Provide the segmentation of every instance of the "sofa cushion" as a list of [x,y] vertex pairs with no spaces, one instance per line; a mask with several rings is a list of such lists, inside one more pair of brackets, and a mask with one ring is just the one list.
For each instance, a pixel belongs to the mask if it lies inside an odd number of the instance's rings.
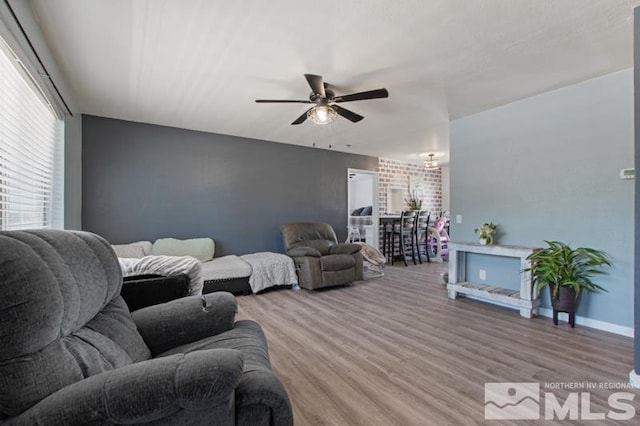
[[210,238],[199,238],[182,240],[171,238],[163,238],[155,241],[152,246],[151,253],[153,255],[182,256],[191,256],[196,258],[202,262],[206,262],[212,259],[214,255],[215,249],[214,241]]
[[251,265],[236,255],[230,255],[212,259],[209,261],[201,263],[202,274],[204,282],[209,281],[225,279],[242,278],[249,277],[252,273]]
[[196,350],[221,348],[230,349],[237,349],[242,353],[245,361],[244,366],[244,371],[251,371],[257,369],[271,369],[266,340],[261,328],[258,324],[250,320],[240,320],[235,322],[233,328],[216,335],[183,345],[175,347],[156,356],[162,357],[180,353],[188,353]]

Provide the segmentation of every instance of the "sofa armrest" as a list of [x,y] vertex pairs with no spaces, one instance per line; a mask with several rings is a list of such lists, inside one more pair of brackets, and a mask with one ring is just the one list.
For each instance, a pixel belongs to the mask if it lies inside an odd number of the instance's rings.
[[154,356],[177,346],[200,340],[204,338],[216,335],[233,328],[237,306],[235,298],[231,293],[223,292],[215,292],[200,296],[191,296],[137,310],[131,314],[139,332]]
[[144,361],[93,376],[70,385],[52,394],[21,414],[11,419],[17,424],[118,424],[145,423],[169,418],[184,410],[202,411],[208,409],[223,417],[217,424],[234,424],[234,392],[241,378],[244,364],[242,355],[239,351],[228,349],[211,349]]
[[319,251],[313,248],[309,247],[296,247],[287,251],[287,255],[291,257],[303,257],[307,256],[316,257],[321,257],[322,255]]
[[340,243],[332,246],[330,249],[330,254],[354,254],[360,252],[362,246],[358,244],[344,243]]

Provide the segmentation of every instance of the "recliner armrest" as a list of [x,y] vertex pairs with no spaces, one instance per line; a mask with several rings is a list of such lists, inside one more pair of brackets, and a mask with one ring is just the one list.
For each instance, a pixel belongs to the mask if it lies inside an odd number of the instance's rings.
[[139,332],[154,356],[181,345],[197,341],[207,337],[216,335],[233,328],[237,307],[236,299],[231,293],[223,292],[216,292],[198,296],[190,296],[165,303],[140,309],[131,314]]
[[291,257],[303,257],[307,256],[316,257],[321,257],[322,255],[319,251],[313,248],[309,247],[296,247],[287,251],[287,255]]
[[358,244],[344,243],[340,243],[335,245],[330,248],[330,254],[354,254],[362,250],[362,246]]
[[[240,351],[229,349],[212,349],[154,359],[122,367],[87,378],[63,388],[44,399],[34,406],[9,421],[16,424],[135,424],[168,420],[183,410],[201,411],[209,409],[226,418],[215,419],[217,424],[232,424],[234,420],[232,404],[235,390],[242,376],[244,360]],[[173,423],[181,421],[178,417]]]

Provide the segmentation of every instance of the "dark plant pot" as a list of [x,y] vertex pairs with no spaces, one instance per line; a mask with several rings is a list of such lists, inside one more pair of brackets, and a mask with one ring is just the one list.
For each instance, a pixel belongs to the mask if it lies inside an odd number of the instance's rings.
[[550,297],[553,310],[553,321],[556,326],[558,323],[558,312],[565,312],[569,314],[569,322],[571,327],[575,327],[575,313],[578,309],[580,297],[576,298],[576,294],[573,288],[564,286],[560,286],[558,292],[554,298],[554,286],[549,286],[550,293]]
[[550,286],[550,292],[551,302],[553,309],[558,311],[572,313],[577,311],[579,303],[579,297],[576,301],[576,294],[573,288],[564,286],[560,286],[556,297],[553,296],[554,288]]

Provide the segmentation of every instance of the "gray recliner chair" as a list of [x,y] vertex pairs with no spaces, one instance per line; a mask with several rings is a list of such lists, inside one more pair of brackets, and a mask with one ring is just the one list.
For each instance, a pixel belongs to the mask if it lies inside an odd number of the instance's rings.
[[296,222],[282,225],[281,228],[286,254],[292,258],[295,264],[300,287],[307,289],[316,289],[325,287],[350,284],[354,281],[363,280],[363,259],[360,252],[361,246],[357,244],[339,243],[333,229],[329,224],[321,222]]
[[229,292],[187,297],[142,309],[131,314],[120,294],[122,275],[116,256],[107,241],[93,234],[81,232],[41,230],[0,232],[0,424],[40,424],[75,425],[93,424],[232,425],[293,425],[292,412],[286,391],[271,369],[265,337],[259,325],[252,321],[234,321],[237,308],[235,299]]

